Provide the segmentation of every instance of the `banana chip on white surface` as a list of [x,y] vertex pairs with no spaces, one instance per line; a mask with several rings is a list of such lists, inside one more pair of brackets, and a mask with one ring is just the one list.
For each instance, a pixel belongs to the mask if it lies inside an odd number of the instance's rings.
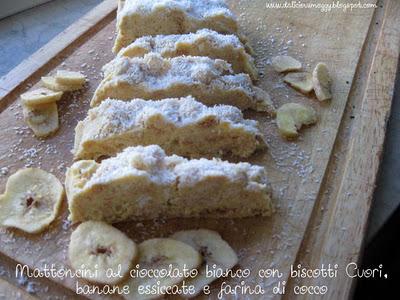
[[[179,270],[182,275],[185,267],[188,270],[196,269],[201,263],[201,254],[192,247],[184,243],[174,239],[162,238],[157,238],[142,242],[138,247],[139,251],[138,264],[141,270],[142,269],[155,271],[153,270],[170,270],[170,264],[174,270]],[[163,295],[159,293],[145,293],[141,291],[147,288],[156,287],[164,289],[178,284],[186,278],[184,276],[176,276],[172,277],[167,276],[157,278],[153,277],[139,278],[131,278],[124,284],[128,284],[130,292],[128,295],[122,295],[127,299],[131,300],[148,299],[153,299],[158,298]]]
[[82,86],[85,84],[86,80],[86,76],[79,72],[75,71],[62,70],[58,70],[55,77],[57,83],[67,86],[77,86],[81,85]]
[[[72,266],[75,270],[82,270],[85,279],[91,282],[102,284],[116,284],[123,280],[128,274],[138,253],[136,244],[123,233],[114,227],[103,222],[93,221],[88,221],[79,225],[71,235],[71,240],[69,246],[69,259]],[[121,276],[111,276],[111,272],[107,270],[112,270],[114,274],[120,274]]]
[[211,269],[218,268],[223,270],[224,272],[234,267],[238,261],[237,255],[227,242],[222,239],[219,233],[211,230],[200,229],[198,230],[190,230],[177,232],[170,237],[172,238],[181,241],[191,246],[201,254],[203,262],[202,266],[200,267],[199,274],[194,278],[187,280],[187,285],[192,285],[195,289],[195,294],[187,295],[190,297],[196,296],[202,292],[204,286],[209,284],[219,277],[206,276],[206,264]]
[[288,103],[281,106],[277,111],[277,123],[278,129],[281,135],[287,138],[293,138],[298,136],[298,130],[304,125],[310,125],[316,123],[317,119],[317,115],[314,109],[311,107],[300,104],[294,103]]
[[22,169],[10,176],[7,182],[5,194],[0,195],[0,226],[16,228],[29,233],[36,233],[40,232],[50,225],[54,220],[58,214],[64,193],[63,186],[55,176],[40,169],[34,168]]
[[59,122],[57,104],[54,102],[34,106],[22,105],[24,119],[27,124],[32,130],[37,137],[46,137],[58,130],[59,126]]
[[58,101],[62,97],[63,93],[64,92],[56,92],[52,90],[45,88],[41,88],[21,94],[21,101],[23,105],[32,106],[40,105],[45,104],[52,103]]
[[318,63],[313,72],[313,78],[312,76],[314,90],[318,100],[321,101],[325,101],[331,99],[332,97],[331,91],[332,79],[329,73],[328,67],[323,63]]

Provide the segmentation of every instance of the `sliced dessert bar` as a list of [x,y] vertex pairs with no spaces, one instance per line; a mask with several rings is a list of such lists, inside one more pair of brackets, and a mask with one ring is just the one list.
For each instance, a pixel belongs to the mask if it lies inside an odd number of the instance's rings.
[[137,38],[148,35],[171,34],[182,34],[196,31],[202,28],[208,28],[223,33],[238,33],[238,27],[236,19],[223,0],[208,0],[204,1],[194,0],[182,0],[178,1],[174,0],[120,0],[118,5],[117,22],[117,36],[113,50],[116,54],[122,48],[128,45]]
[[146,100],[184,97],[190,95],[207,105],[224,104],[236,106],[242,110],[251,109],[273,113],[274,109],[268,93],[253,85],[250,78],[246,73],[234,74],[230,64],[223,60],[204,57],[183,56],[172,58],[163,58],[158,54],[150,53],[141,58],[118,57],[102,68],[106,76],[97,89],[91,101],[91,106],[97,106],[105,99],[110,98],[124,100],[130,100],[136,98],[141,98]]
[[103,102],[98,107],[90,109],[87,117],[78,123],[76,129],[74,152],[75,159],[96,159],[103,156],[113,156],[128,146],[149,145],[156,144],[161,146],[168,154],[176,154],[188,157],[217,157],[226,154],[242,157],[248,157],[257,149],[265,145],[261,137],[261,133],[257,127],[257,121],[244,119],[240,110],[235,107],[224,105],[220,105],[212,107],[207,107],[189,96],[185,98],[155,101],[136,99],[129,102],[109,99]]
[[207,56],[215,59],[219,58],[224,60],[231,64],[233,69],[237,73],[247,73],[255,81],[258,77],[258,73],[254,63],[254,59],[246,52],[245,47],[236,35],[224,35],[208,29],[202,29],[194,33],[179,35],[167,35],[147,36],[137,39],[131,44],[120,51],[118,56],[135,57],[141,57],[150,52],[158,53],[163,57],[170,58],[184,55],[189,56]]
[[128,220],[145,220],[157,218],[200,217],[230,218],[256,216],[267,216],[271,214],[272,210],[270,185],[264,167],[243,163],[231,163],[215,159],[211,160],[204,159],[188,160],[179,156],[167,156],[159,146],[152,145],[146,147],[140,146],[127,148],[115,157],[104,160],[100,163],[90,160],[84,160],[76,162],[67,170],[65,187],[67,195],[71,221],[75,223],[87,220],[100,220],[112,223]]

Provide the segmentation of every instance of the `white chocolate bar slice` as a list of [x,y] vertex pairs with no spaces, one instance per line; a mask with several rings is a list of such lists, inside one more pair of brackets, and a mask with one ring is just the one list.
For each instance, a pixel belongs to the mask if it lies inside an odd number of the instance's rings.
[[245,47],[236,35],[224,35],[208,29],[202,29],[194,33],[179,35],[167,35],[147,36],[137,39],[131,44],[121,50],[118,54],[119,56],[134,57],[141,57],[150,52],[159,53],[162,57],[169,58],[185,55],[188,56],[207,56],[216,59],[222,59],[231,64],[235,73],[247,73],[255,81],[258,77],[258,73],[254,64],[254,60],[246,51]]
[[240,110],[235,107],[224,105],[212,107],[207,107],[189,96],[185,98],[155,101],[136,99],[128,102],[108,99],[99,106],[90,110],[87,117],[78,123],[76,129],[74,153],[75,159],[95,159],[106,156],[113,156],[128,146],[149,145],[155,144],[159,145],[169,154],[176,154],[187,157],[217,157],[226,154],[242,157],[248,157],[256,150],[265,146],[255,120],[245,120]]
[[91,103],[92,107],[98,105],[107,98],[126,100],[141,98],[147,100],[157,100],[167,98],[178,98],[191,95],[206,105],[224,104],[236,106],[242,110],[249,109],[274,113],[274,107],[267,92],[253,85],[250,78],[246,73],[234,74],[230,64],[225,61],[218,59],[214,60],[207,57],[182,56],[173,58],[163,58],[158,54],[150,53],[141,58],[118,57],[104,67],[105,78],[100,84],[93,97]]
[[223,33],[237,33],[238,29],[237,20],[226,4],[224,0],[209,0],[205,1],[193,0],[120,0],[118,5],[117,22],[117,36],[113,50],[115,54],[122,48],[128,45],[137,38],[149,35],[172,34],[182,34],[196,31],[202,28],[208,28]]
[[84,160],[76,162],[67,170],[65,187],[67,195],[71,221],[75,223],[87,220],[100,220],[110,223],[128,220],[147,220],[156,218],[197,217],[230,218],[256,216],[269,216],[272,212],[271,191],[264,167],[243,163],[231,163],[215,159],[211,160],[204,159],[188,160],[179,156],[167,156],[159,146],[152,145],[146,147],[140,146],[127,148],[115,157],[104,160],[100,163],[90,160]]

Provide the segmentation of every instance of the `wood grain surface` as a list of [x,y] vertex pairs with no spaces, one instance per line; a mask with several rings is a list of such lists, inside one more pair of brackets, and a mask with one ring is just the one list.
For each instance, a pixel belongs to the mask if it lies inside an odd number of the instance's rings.
[[[269,147],[267,151],[255,154],[249,161],[266,167],[273,186],[276,212],[272,218],[251,218],[236,220],[193,219],[177,220],[160,220],[140,223],[130,222],[115,225],[137,242],[153,237],[167,236],[177,230],[203,227],[217,230],[230,243],[240,256],[239,268],[249,268],[253,275],[245,281],[250,286],[261,285],[267,293],[263,298],[282,298],[272,294],[272,288],[280,282],[288,283],[290,265],[304,261],[308,266],[317,266],[322,263],[340,264],[356,259],[359,253],[379,161],[379,155],[383,142],[386,119],[389,112],[399,48],[398,44],[399,32],[395,26],[400,9],[395,1],[387,1],[376,9],[358,9],[351,11],[333,10],[326,14],[317,9],[267,9],[264,1],[232,1],[228,3],[239,17],[239,23],[255,49],[257,66],[262,76],[258,85],[269,92],[277,106],[290,102],[304,103],[313,106],[319,114],[318,125],[303,130],[299,139],[291,142],[285,141],[278,135],[274,121],[260,113],[246,113],[246,117],[258,120]],[[62,46],[52,43],[42,48],[41,54],[21,65],[0,81],[0,88],[3,92],[0,104],[0,167],[7,167],[9,174],[0,177],[0,191],[4,190],[7,177],[21,167],[34,166],[52,172],[63,181],[66,168],[72,163],[72,148],[76,123],[85,117],[90,99],[101,78],[100,68],[113,57],[111,49],[115,32],[115,22],[111,19],[114,1],[105,1],[98,10],[90,13],[94,21],[86,30],[77,32],[78,39],[68,29]],[[39,86],[40,76],[53,73],[58,69],[83,70],[89,79],[89,86],[81,92],[64,96],[59,105],[61,127],[57,134],[45,140],[37,140],[24,124],[18,98],[20,91]],[[72,229],[66,221],[67,210],[64,204],[63,213],[47,232],[41,235],[29,236],[18,231],[0,229],[0,251],[14,260],[32,267],[42,268],[45,264],[68,268],[67,247]],[[321,104],[312,96],[305,96],[286,86],[270,65],[270,57],[286,53],[302,61],[306,70],[310,71],[320,60],[329,66],[334,80],[333,101]],[[329,294],[332,299],[341,299],[349,294],[351,280],[341,277],[329,283]],[[283,273],[281,278],[262,279],[258,275],[258,269],[277,268]],[[56,280],[61,285],[74,290],[76,282],[72,279]],[[223,280],[219,280],[213,285],[215,296]],[[290,279],[287,289],[298,283]],[[237,278],[227,283],[241,283]],[[63,41],[62,33],[57,39]]]
[[6,281],[0,278],[0,300],[6,300],[10,299],[21,300],[36,300],[39,299],[18,288]]
[[[377,173],[379,169],[385,136],[386,124],[389,117],[393,94],[400,49],[400,1],[388,1],[382,10],[377,12],[372,23],[376,25],[382,24],[377,31],[370,32],[362,57],[364,65],[359,67],[357,74],[357,79],[368,78],[362,84],[359,79],[352,88],[353,92],[350,101],[351,112],[344,116],[349,121],[351,116],[356,118],[353,124],[343,121],[341,131],[350,131],[351,136],[346,140],[341,139],[336,142],[335,151],[345,153],[344,157],[336,165],[336,174],[342,174],[327,179],[324,184],[324,189],[333,188],[325,210],[319,204],[315,212],[319,212],[320,216],[313,214],[314,222],[309,224],[308,234],[298,258],[298,263],[306,264],[312,268],[317,268],[324,264],[330,263],[339,265],[340,271],[337,278],[327,279],[318,278],[296,283],[302,285],[334,285],[340,287],[329,291],[326,295],[329,299],[346,299],[351,295],[352,279],[346,275],[346,266],[350,263],[358,263],[361,247],[366,230],[368,215],[371,204]],[[372,55],[373,59],[369,62],[364,58]],[[314,235],[312,226],[319,226]],[[317,219],[321,222],[317,225]]]

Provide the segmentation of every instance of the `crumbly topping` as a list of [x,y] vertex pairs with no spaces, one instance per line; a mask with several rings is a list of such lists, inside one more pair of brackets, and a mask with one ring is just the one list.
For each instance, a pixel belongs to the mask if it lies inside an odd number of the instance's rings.
[[157,90],[166,89],[178,83],[191,85],[200,84],[210,86],[218,87],[222,89],[241,89],[253,97],[254,91],[250,77],[246,74],[234,74],[230,64],[220,59],[211,59],[207,57],[203,57],[183,56],[171,58],[163,58],[158,54],[150,53],[141,58],[136,58],[118,57],[103,67],[106,79],[106,81],[121,82],[126,82],[131,85],[146,85],[149,90]]
[[143,127],[147,120],[155,116],[161,117],[163,122],[172,124],[176,127],[182,127],[199,123],[207,117],[214,117],[218,123],[228,123],[230,127],[242,128],[255,134],[259,134],[256,121],[244,119],[241,111],[236,107],[225,105],[217,105],[213,107],[208,107],[189,96],[190,97],[167,99],[159,101],[136,99],[128,102],[119,100],[106,99],[100,106],[90,110],[88,116],[83,122],[87,124],[94,120],[97,122],[96,131],[91,133],[93,138],[102,138],[137,128]]
[[174,172],[179,178],[179,183],[178,187],[194,185],[206,177],[227,177],[230,181],[243,182],[248,181],[248,188],[257,186],[259,184],[265,187],[267,180],[264,168],[246,163],[233,164],[228,162],[219,160],[218,159],[208,160],[203,158],[196,160],[186,161],[176,165]]
[[140,146],[127,148],[115,157],[103,160],[91,177],[88,178],[83,188],[87,188],[94,185],[108,183],[113,180],[126,176],[147,176],[153,183],[164,185],[170,185],[178,182],[180,187],[193,185],[207,176],[223,176],[233,182],[247,182],[247,189],[266,189],[269,185],[264,168],[260,166],[252,165],[248,163],[232,163],[215,159],[212,160],[202,159],[189,160],[175,155],[167,156],[162,148],[156,145],[146,146],[147,147]]
[[195,33],[191,33],[179,35],[175,34],[169,35],[145,36],[137,39],[131,44],[119,52],[119,56],[124,56],[124,53],[130,49],[138,47],[146,50],[146,53],[153,52],[163,55],[177,49],[179,44],[189,44],[196,45],[200,42],[206,41],[210,45],[216,48],[222,48],[229,47],[240,48],[244,51],[244,46],[236,35],[228,34],[230,35],[221,34],[215,31],[208,29],[201,29]]
[[235,18],[233,14],[229,9],[224,0],[178,0],[180,1],[172,0],[126,0],[123,9],[118,13],[122,16],[127,16],[135,14],[152,14],[156,10],[162,7],[169,11],[173,11],[175,10],[182,11],[192,18],[200,20],[215,15],[224,15],[230,18]]

